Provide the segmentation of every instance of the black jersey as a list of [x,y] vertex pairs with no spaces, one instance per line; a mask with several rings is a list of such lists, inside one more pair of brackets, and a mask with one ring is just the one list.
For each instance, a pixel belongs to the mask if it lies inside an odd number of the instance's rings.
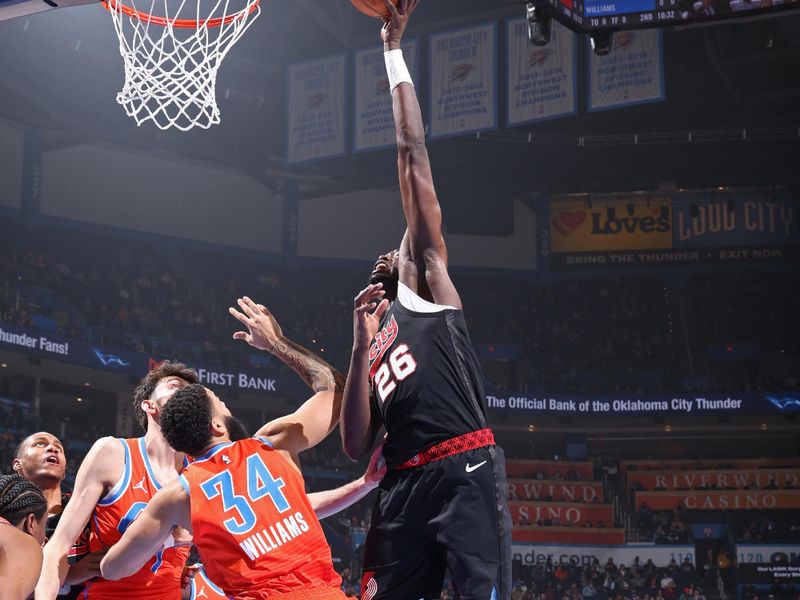
[[[89,553],[89,546],[90,526],[87,522],[87,524],[77,539],[75,540],[68,553],[68,564],[72,565],[84,557]],[[53,536],[62,514],[71,496],[71,493],[62,493],[62,511],[47,518],[45,529],[45,535],[48,540]],[[58,598],[64,600],[71,600],[79,598],[84,586],[80,583],[72,586],[68,592],[58,595]]]
[[381,324],[381,329],[371,345],[369,354],[370,380],[376,406],[389,436],[383,451],[388,467],[397,466],[428,447],[451,438],[487,427],[485,395],[483,391],[481,369],[469,336],[462,310],[448,309],[430,313],[412,311],[397,300],[390,307]]

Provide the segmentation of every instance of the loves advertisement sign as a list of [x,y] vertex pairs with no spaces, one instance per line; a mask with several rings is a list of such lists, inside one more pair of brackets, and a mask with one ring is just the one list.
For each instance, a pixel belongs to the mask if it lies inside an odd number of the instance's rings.
[[672,236],[671,204],[669,198],[652,198],[646,203],[623,197],[603,198],[602,203],[588,204],[584,201],[555,201],[550,206],[550,234],[551,248],[552,253],[628,250],[667,249],[672,247]]

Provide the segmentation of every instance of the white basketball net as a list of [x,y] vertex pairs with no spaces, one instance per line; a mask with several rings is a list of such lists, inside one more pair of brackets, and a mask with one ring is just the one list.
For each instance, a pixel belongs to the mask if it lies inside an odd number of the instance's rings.
[[230,0],[212,0],[213,7],[209,14],[201,14],[201,0],[174,0],[170,8],[170,0],[142,0],[137,8],[135,0],[106,0],[120,42],[120,52],[124,61],[125,81],[122,89],[117,95],[117,101],[139,125],[149,120],[162,130],[174,127],[185,132],[195,127],[207,128],[221,121],[215,95],[217,70],[227,53],[260,13],[260,0],[249,0],[243,9],[228,12]]

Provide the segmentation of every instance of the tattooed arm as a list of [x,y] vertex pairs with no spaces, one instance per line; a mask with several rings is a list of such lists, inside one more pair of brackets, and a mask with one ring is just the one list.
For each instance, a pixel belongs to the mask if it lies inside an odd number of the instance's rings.
[[234,339],[245,341],[252,346],[270,352],[298,374],[315,393],[292,414],[273,420],[262,427],[255,435],[268,437],[275,447],[288,453],[297,464],[297,453],[314,446],[324,439],[338,424],[344,377],[319,356],[287,339],[273,316],[265,306],[254,303],[250,298],[245,297],[238,300],[241,311],[230,307],[230,314],[247,327],[248,331],[239,331],[234,334]]

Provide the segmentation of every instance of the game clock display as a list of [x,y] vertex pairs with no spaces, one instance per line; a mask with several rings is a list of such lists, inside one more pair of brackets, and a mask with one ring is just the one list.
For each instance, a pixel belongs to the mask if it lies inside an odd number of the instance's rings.
[[674,24],[684,24],[758,15],[774,12],[800,8],[800,0],[541,0],[540,5],[555,18],[575,31],[586,32],[601,30],[636,29]]

